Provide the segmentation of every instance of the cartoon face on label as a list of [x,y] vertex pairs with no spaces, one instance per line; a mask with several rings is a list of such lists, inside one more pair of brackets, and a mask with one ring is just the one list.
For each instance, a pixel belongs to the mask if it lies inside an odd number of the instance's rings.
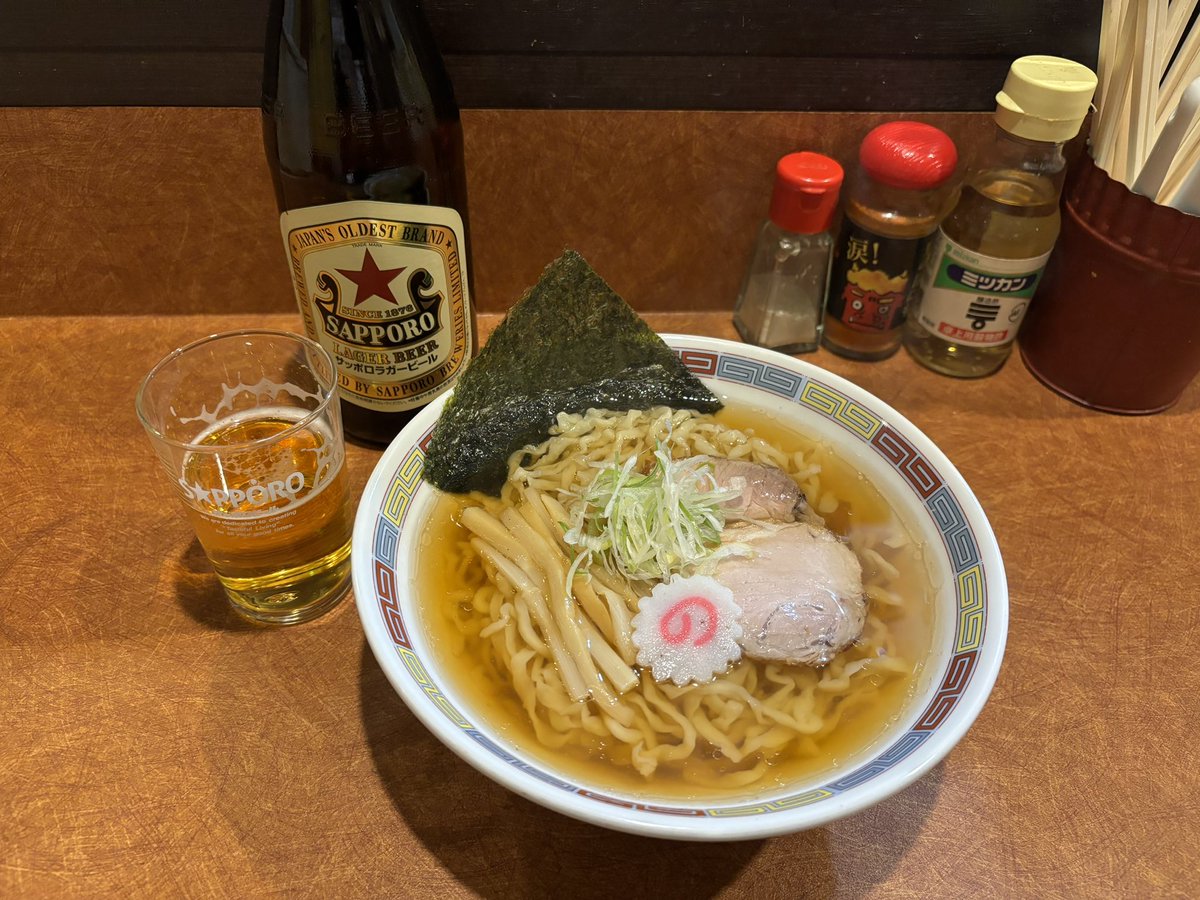
[[866,331],[888,331],[900,324],[898,317],[903,307],[909,280],[907,271],[892,277],[882,270],[853,268],[847,274],[842,296],[843,305],[842,320],[847,326]]

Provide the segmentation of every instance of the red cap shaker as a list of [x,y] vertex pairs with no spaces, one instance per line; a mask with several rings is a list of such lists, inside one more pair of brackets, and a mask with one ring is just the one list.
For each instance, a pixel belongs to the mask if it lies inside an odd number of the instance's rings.
[[733,322],[745,342],[787,353],[810,352],[818,347],[832,245],[829,228],[835,214],[843,175],[842,167],[831,158],[810,151],[788,154],[778,161],[768,219],[761,228],[734,311]]
[[835,160],[821,154],[805,151],[786,155],[779,160],[776,167],[776,177],[769,214],[771,220],[782,229],[799,234],[813,234],[828,230],[837,209],[840,190],[844,176],[842,167]]

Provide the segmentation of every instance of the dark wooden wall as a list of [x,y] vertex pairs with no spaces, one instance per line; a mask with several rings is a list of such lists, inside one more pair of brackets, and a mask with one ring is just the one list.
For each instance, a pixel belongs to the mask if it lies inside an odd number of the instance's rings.
[[[1030,53],[1055,53],[1095,66],[1102,0],[622,0],[425,0],[425,8],[452,73],[461,106],[485,108],[564,108],[828,110],[989,110],[1011,59]],[[265,0],[0,0],[0,106],[79,105],[257,106]]]

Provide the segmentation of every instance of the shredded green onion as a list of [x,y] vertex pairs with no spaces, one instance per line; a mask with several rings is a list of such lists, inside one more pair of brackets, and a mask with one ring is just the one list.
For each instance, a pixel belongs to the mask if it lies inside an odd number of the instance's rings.
[[675,461],[660,441],[655,449],[653,470],[646,474],[636,473],[637,456],[602,468],[574,504],[565,542],[580,548],[568,577],[568,585],[578,568],[598,559],[607,570],[634,580],[665,580],[675,573],[690,574],[697,566],[719,554],[725,519],[722,503],[739,493],[736,489],[718,489],[705,456]]

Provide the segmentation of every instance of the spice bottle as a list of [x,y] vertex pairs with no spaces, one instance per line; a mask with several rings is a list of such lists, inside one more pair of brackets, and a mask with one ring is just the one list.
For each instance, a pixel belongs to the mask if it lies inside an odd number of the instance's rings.
[[844,221],[836,246],[823,339],[824,346],[842,356],[864,360],[881,360],[895,353],[901,344],[906,307],[927,237],[935,231],[946,205],[946,186],[958,163],[955,143],[941,130],[921,122],[901,121],[881,125],[868,133],[860,146],[859,170],[846,200]]
[[997,100],[994,139],[981,167],[967,178],[955,208],[942,224],[921,275],[917,304],[906,329],[904,344],[917,361],[936,372],[959,377],[979,377],[994,373],[1006,360],[1056,240],[1060,227],[1059,202],[1065,167],[1062,145],[1076,135],[1088,111],[1097,78],[1087,67],[1068,60],[1046,56],[1030,56],[1015,60]]
[[768,218],[760,231],[732,318],[741,337],[748,343],[786,353],[808,352],[818,348],[823,308],[830,268],[832,241],[829,230],[836,208],[844,171],[835,160],[813,152],[798,152],[780,158]]

